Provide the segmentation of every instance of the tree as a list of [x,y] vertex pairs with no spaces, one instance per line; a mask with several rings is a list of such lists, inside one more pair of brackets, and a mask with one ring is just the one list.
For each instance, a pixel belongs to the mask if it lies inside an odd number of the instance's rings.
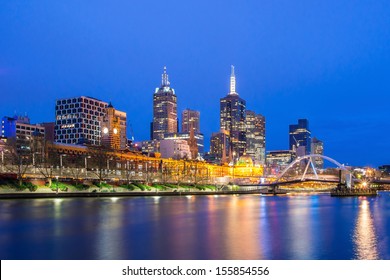
[[112,153],[111,149],[108,148],[101,145],[99,146],[94,146],[90,145],[89,147],[88,145],[88,153],[91,157],[89,165],[93,168],[91,172],[99,179],[99,184],[103,182],[106,177],[106,175],[105,170],[109,168],[107,168],[108,162],[111,158],[111,153]]
[[31,139],[25,138],[27,139],[8,138],[5,146],[4,153],[4,164],[6,169],[10,172],[15,173],[20,187],[22,186],[25,175],[28,169],[33,163],[33,155],[31,147]]
[[54,174],[54,166],[58,165],[59,155],[55,152],[51,150],[53,143],[49,141],[41,139],[34,139],[33,148],[34,163],[34,167],[38,169],[39,173],[43,176],[48,183],[48,186],[51,187]]
[[132,161],[126,160],[122,160],[121,162],[122,174],[122,178],[124,178],[126,182],[127,185],[129,185],[133,180],[136,174],[136,163],[135,163]]
[[74,179],[78,179],[82,176],[81,175],[84,165],[83,156],[79,154],[67,154],[65,158],[64,156],[63,163],[63,164],[71,174],[72,178]]
[[192,162],[190,167],[191,177],[193,178],[191,178],[195,185],[204,182],[208,182],[209,178],[209,172],[207,168],[204,163],[197,161],[193,161],[195,162]]

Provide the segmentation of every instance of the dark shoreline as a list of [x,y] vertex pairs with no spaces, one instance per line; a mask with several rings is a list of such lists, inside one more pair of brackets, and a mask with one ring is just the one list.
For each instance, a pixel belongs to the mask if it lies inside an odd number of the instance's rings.
[[142,196],[146,197],[157,196],[176,196],[199,195],[230,195],[251,194],[274,195],[283,195],[288,192],[283,191],[279,191],[275,193],[262,189],[263,190],[247,190],[225,191],[188,191],[166,192],[162,191],[156,192],[149,191],[139,192],[72,192],[46,193],[4,193],[0,194],[0,199],[22,199],[45,198],[61,198],[84,197],[138,197]]

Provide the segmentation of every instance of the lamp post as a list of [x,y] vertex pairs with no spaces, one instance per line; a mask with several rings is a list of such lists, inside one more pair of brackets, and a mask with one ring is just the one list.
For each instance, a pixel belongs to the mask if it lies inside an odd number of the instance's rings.
[[1,150],[1,157],[2,167],[2,171],[4,171],[4,150]]
[[88,174],[87,171],[87,159],[92,157],[90,156],[85,156],[85,174],[86,178]]
[[58,180],[59,176],[55,176],[56,180],[56,194],[58,194]]
[[62,172],[63,164],[62,157],[67,155],[65,154],[61,154],[60,157],[60,174],[62,177]]

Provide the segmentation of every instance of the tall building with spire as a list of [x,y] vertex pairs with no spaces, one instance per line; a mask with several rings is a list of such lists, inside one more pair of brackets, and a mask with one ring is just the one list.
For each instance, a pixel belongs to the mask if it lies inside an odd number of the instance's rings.
[[178,133],[177,106],[177,97],[173,88],[170,87],[170,84],[165,65],[164,67],[164,71],[162,75],[162,82],[160,87],[156,88],[155,92],[153,96],[153,118],[151,136],[151,140],[160,140],[164,139],[164,133]]
[[220,129],[221,131],[225,130],[229,132],[230,138],[230,151],[227,157],[232,159],[235,161],[246,152],[246,147],[246,101],[240,98],[236,90],[236,79],[234,71],[234,66],[231,66],[230,87],[230,91],[226,97],[220,99]]

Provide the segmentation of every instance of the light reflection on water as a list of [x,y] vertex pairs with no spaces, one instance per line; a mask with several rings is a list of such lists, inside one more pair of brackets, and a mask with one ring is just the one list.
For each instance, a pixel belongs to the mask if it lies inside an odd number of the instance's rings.
[[370,206],[370,202],[365,199],[360,201],[358,215],[355,229],[353,237],[356,252],[355,253],[357,259],[365,260],[369,260],[378,259],[379,255],[377,245],[377,239],[373,222],[371,215]]
[[390,226],[389,195],[384,195],[374,199],[342,198],[332,198],[327,195],[295,196],[258,196],[250,195],[232,196],[221,195],[215,196],[112,198],[81,198],[25,200],[0,200],[0,259],[7,259],[379,259],[390,259],[390,253],[387,245]]

